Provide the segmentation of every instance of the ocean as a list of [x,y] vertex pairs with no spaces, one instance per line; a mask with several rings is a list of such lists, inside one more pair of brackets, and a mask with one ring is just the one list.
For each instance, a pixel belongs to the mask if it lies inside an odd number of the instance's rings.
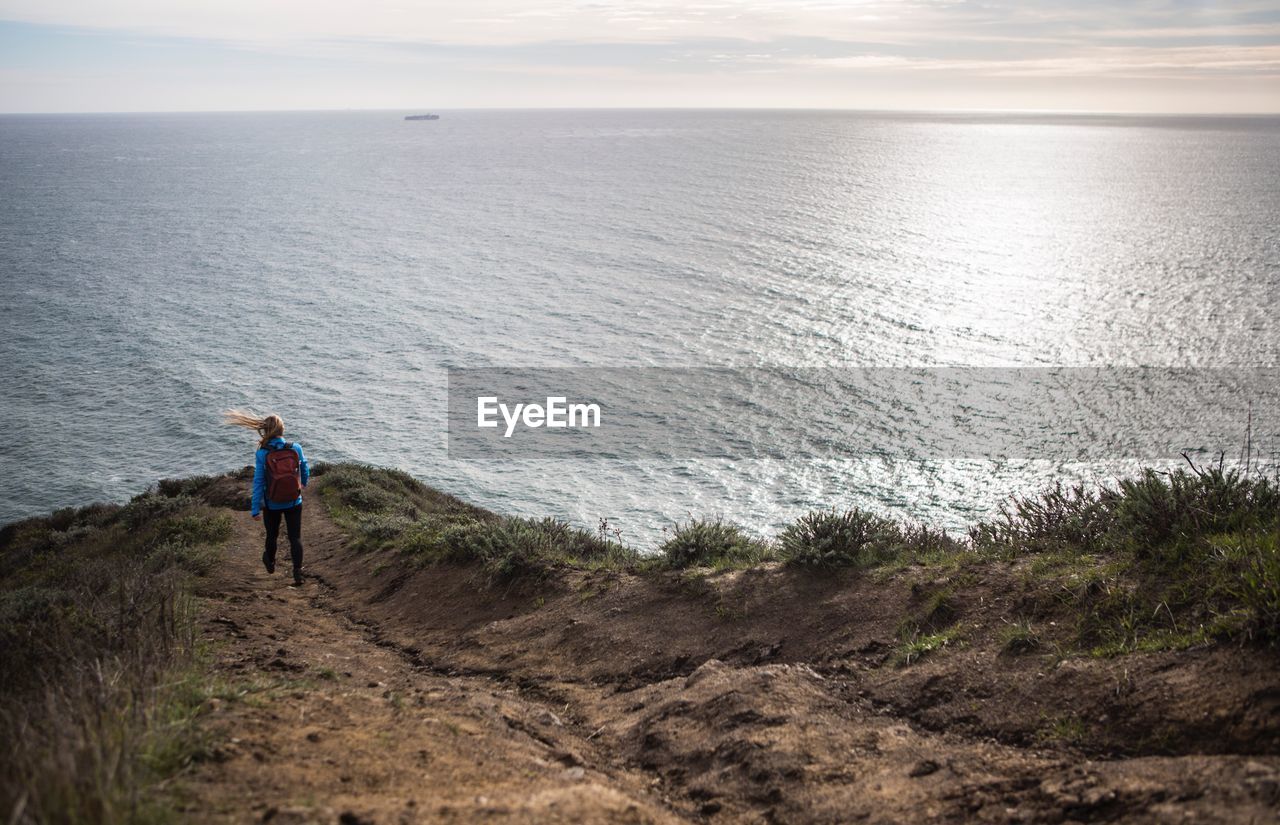
[[[96,500],[123,501],[161,478],[226,471],[252,461],[253,437],[219,424],[219,411],[232,406],[279,412],[312,460],[354,460],[403,468],[427,483],[503,513],[557,516],[591,528],[606,517],[631,544],[651,549],[677,520],[719,516],[767,534],[810,507],[858,507],[958,530],[989,514],[1008,494],[1031,492],[1055,479],[1098,481],[1134,470],[1135,461],[928,455],[910,459],[860,455],[666,458],[644,455],[477,459],[450,453],[446,430],[445,370],[499,367],[778,367],[814,369],[951,367],[1275,367],[1280,361],[1280,119],[782,111],[442,111],[440,121],[404,122],[404,111],[0,116],[0,462],[0,522]],[[1241,441],[1203,446],[1236,454]]]

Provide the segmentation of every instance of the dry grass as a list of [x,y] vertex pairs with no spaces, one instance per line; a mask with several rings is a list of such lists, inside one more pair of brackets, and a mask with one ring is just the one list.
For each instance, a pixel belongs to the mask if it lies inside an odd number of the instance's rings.
[[0,531],[0,644],[7,660],[0,674],[0,739],[6,746],[0,762],[0,815],[9,823],[133,823],[169,820],[161,785],[205,753],[194,719],[204,699],[189,582],[213,562],[213,547],[229,535],[228,518],[185,496],[146,494],[122,508],[96,506],[17,523]]

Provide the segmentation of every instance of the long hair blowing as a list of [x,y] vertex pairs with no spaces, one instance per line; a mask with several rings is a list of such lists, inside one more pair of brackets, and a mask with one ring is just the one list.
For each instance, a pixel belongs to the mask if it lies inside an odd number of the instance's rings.
[[284,422],[280,416],[273,414],[261,417],[253,413],[233,409],[223,412],[223,420],[225,424],[237,426],[256,431],[260,435],[259,447],[264,448],[271,439],[284,436]]

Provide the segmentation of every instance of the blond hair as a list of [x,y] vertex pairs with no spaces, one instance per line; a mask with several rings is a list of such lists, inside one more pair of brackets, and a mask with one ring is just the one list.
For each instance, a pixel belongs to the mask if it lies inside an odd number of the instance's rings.
[[232,409],[223,412],[223,423],[254,430],[260,435],[259,447],[264,448],[271,439],[284,436],[284,422],[280,416],[273,414],[261,417],[253,413]]

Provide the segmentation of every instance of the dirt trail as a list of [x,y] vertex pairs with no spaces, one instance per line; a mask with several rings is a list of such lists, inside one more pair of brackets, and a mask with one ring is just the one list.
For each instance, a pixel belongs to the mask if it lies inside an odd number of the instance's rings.
[[[548,822],[1008,822],[1135,821],[1275,822],[1280,808],[1280,757],[1197,753],[1100,760],[1063,747],[1021,745],[982,733],[981,712],[1001,713],[1001,696],[984,712],[980,691],[948,700],[960,713],[955,724],[936,724],[877,693],[887,684],[912,695],[940,690],[940,673],[831,664],[768,643],[769,615],[702,634],[675,598],[645,590],[643,599],[613,576],[590,577],[542,595],[481,590],[461,570],[435,569],[406,573],[351,553],[318,505],[309,505],[304,532],[309,577],[302,588],[288,587],[287,563],[271,577],[259,565],[261,526],[239,511],[225,563],[208,584],[204,616],[218,671],[232,685],[255,687],[240,700],[216,702],[211,722],[221,742],[217,760],[205,764],[184,785],[193,820],[367,823],[509,821]],[[862,658],[877,659],[875,640],[859,642]],[[822,606],[821,615],[839,617],[838,605]]]
[[309,507],[304,535],[311,575],[301,588],[290,587],[287,559],[271,577],[260,566],[261,526],[242,512],[235,514],[235,532],[223,564],[203,594],[206,637],[212,641],[217,672],[245,696],[233,701],[213,700],[212,724],[221,742],[216,757],[184,784],[188,813],[197,821],[263,822],[384,823],[494,819],[521,822],[578,821],[663,822],[675,821],[643,773],[603,770],[560,742],[570,739],[558,714],[540,702],[528,701],[516,687],[489,678],[440,676],[371,640],[370,631],[329,607],[327,578],[337,578],[329,565],[340,552],[342,537],[315,507]]

